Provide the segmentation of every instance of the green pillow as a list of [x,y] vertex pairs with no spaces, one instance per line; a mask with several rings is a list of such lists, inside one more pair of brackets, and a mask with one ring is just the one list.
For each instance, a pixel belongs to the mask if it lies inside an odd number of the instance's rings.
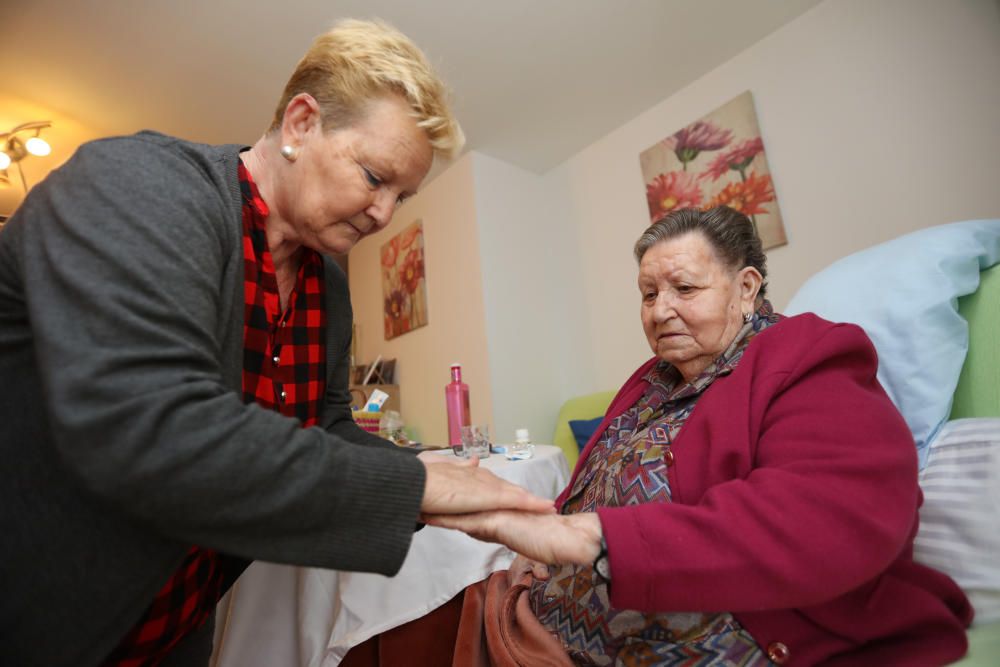
[[988,625],[980,626],[974,626],[968,630],[967,634],[969,642],[969,652],[965,658],[953,664],[953,667],[994,667],[997,663],[997,657],[1000,653],[1000,621]]
[[974,417],[1000,417],[1000,334],[1000,278],[1000,263],[980,273],[980,285],[975,293],[959,298],[959,313],[969,322],[969,348],[954,396],[950,419]]
[[557,419],[555,432],[553,436],[553,444],[562,449],[572,470],[579,457],[579,448],[571,428],[568,422],[583,419],[592,419],[605,413],[616,392],[608,391],[574,397],[568,400],[562,405]]

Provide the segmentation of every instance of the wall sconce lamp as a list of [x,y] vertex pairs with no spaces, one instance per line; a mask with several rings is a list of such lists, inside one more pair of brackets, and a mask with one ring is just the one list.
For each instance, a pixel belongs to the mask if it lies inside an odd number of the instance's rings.
[[42,156],[50,155],[51,146],[39,136],[42,130],[51,126],[51,121],[34,121],[19,125],[8,132],[0,134],[0,184],[9,185],[10,181],[7,170],[13,163],[17,165],[23,189],[26,193],[28,189],[20,163],[27,155]]

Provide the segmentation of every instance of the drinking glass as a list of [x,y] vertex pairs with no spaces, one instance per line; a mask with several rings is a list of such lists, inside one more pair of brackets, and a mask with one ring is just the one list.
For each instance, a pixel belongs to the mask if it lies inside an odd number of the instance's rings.
[[464,452],[462,456],[467,457],[475,456],[481,459],[490,457],[490,444],[489,429],[488,425],[471,425],[462,427],[461,432]]

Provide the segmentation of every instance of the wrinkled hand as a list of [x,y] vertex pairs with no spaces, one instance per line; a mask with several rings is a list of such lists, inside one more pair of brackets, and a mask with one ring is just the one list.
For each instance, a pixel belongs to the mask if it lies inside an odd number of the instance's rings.
[[530,572],[535,579],[542,580],[547,580],[550,575],[549,569],[547,564],[527,558],[519,553],[509,568],[510,578],[511,582],[516,582],[525,574]]
[[425,515],[445,515],[473,513],[497,510],[519,510],[529,513],[535,512],[554,513],[553,501],[536,496],[521,487],[501,479],[488,470],[480,467],[476,458],[455,462],[436,462],[430,457],[417,456],[425,466],[427,474],[421,510]]
[[496,511],[454,515],[425,515],[423,520],[430,525],[460,530],[480,540],[500,543],[531,560],[546,563],[590,565],[599,554],[602,529],[597,513],[589,513],[565,515],[551,514],[537,514],[515,511]]

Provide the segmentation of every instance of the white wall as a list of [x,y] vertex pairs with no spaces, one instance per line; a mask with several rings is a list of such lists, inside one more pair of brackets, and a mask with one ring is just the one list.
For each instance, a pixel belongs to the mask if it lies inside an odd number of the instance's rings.
[[[401,412],[408,425],[415,425],[422,442],[444,445],[448,442],[444,387],[449,381],[449,365],[457,360],[463,364],[463,378],[470,386],[472,418],[474,422],[492,422],[493,401],[486,341],[485,320],[473,180],[473,157],[466,155],[442,173],[400,208],[387,229],[362,241],[352,250],[349,263],[351,296],[357,327],[359,362],[370,362],[378,355],[397,359],[397,380],[401,386]],[[422,220],[424,233],[425,273],[428,301],[428,324],[388,341],[384,340],[380,263],[380,247],[417,219]]]
[[839,257],[918,228],[967,218],[1000,216],[1000,12],[995,0],[827,0],[717,69],[590,146],[545,176],[546,189],[570,194],[559,209],[578,233],[579,269],[564,286],[583,292],[582,328],[594,367],[568,395],[618,387],[636,365],[650,354],[640,330],[631,246],[648,222],[638,155],[643,149],[748,89],[753,92],[764,141],[790,244],[770,251],[771,297],[779,310],[806,278]]
[[499,443],[512,441],[515,428],[528,428],[535,442],[548,442],[552,434],[554,418],[563,400],[565,376],[578,360],[581,342],[574,329],[583,301],[581,293],[567,287],[578,270],[575,227],[554,208],[566,195],[552,191],[537,175],[486,155],[474,153],[474,174],[489,358],[494,400],[495,437]]
[[[399,358],[405,418],[419,424],[426,440],[443,442],[446,431],[442,392],[450,360],[465,362],[475,420],[494,420],[501,441],[517,426],[529,426],[537,442],[550,437],[559,405],[570,396],[617,387],[650,352],[640,329],[632,245],[648,221],[638,155],[650,145],[748,89],[752,91],[789,242],[769,252],[772,301],[780,311],[804,280],[839,257],[919,228],[962,219],[1000,215],[1000,12],[996,0],[828,0],[540,177],[485,155],[467,155],[402,208],[390,230],[362,243],[351,255],[351,288],[362,339],[361,359],[371,359],[377,353]],[[389,342],[382,342],[378,247],[417,217],[425,222],[430,325]]]

